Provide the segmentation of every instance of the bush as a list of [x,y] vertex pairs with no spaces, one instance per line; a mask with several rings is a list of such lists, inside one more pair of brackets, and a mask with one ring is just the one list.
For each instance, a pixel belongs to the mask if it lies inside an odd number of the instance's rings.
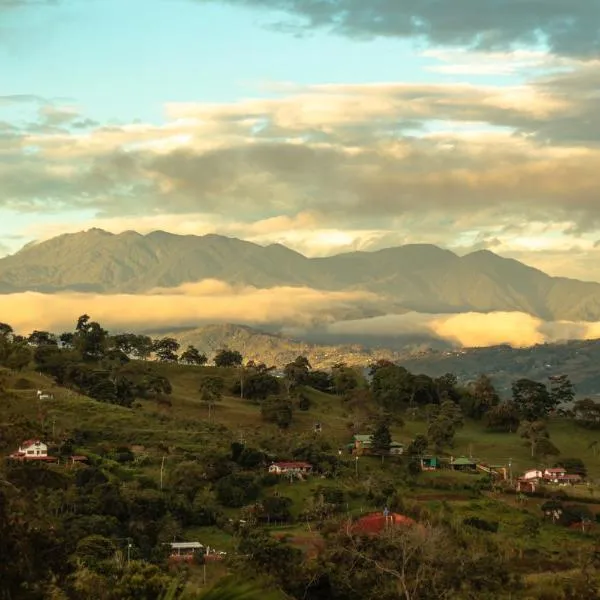
[[464,519],[463,520],[463,524],[480,530],[493,533],[497,533],[500,524],[496,521],[487,521],[483,519],[476,517],[469,517]]

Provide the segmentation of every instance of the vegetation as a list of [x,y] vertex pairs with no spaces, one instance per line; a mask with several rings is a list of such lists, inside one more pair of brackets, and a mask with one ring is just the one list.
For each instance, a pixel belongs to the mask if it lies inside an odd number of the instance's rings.
[[[316,370],[304,355],[295,358],[279,369],[249,360],[227,348],[221,348],[212,367],[192,345],[181,346],[170,336],[156,338],[128,333],[113,335],[87,315],[81,316],[72,331],[59,334],[37,331],[26,337],[16,335],[8,324],[0,324],[0,533],[0,599],[5,600],[137,600],[268,597],[320,599],[567,599],[600,597],[599,528],[600,500],[596,401],[573,399],[568,376],[547,387],[534,380],[515,379],[512,397],[503,397],[484,374],[465,386],[450,372],[431,378],[382,359],[372,362],[366,378],[362,370],[338,362],[330,372]],[[547,482],[527,495],[515,491],[514,479],[526,469],[559,467],[586,480],[582,485],[559,487]],[[18,460],[9,456],[27,439],[45,440],[54,461]],[[365,514],[383,515],[384,509],[407,517],[404,525],[358,528]],[[173,559],[169,544],[174,541],[200,541],[204,546],[189,563]],[[275,461],[299,461],[311,464],[313,475],[272,474],[267,467]],[[455,471],[453,459],[462,455],[494,470]],[[352,434],[371,434],[371,449],[352,455]],[[443,468],[423,472],[423,459],[435,457]],[[392,441],[405,444],[402,456],[391,453]]]

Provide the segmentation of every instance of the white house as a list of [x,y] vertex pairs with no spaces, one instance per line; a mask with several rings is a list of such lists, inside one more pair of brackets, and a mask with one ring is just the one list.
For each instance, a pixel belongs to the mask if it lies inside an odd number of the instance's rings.
[[48,446],[39,440],[31,439],[25,441],[20,445],[18,450],[10,455],[10,458],[18,460],[39,460],[49,462],[55,462],[57,461],[56,457],[48,456]]
[[312,470],[312,466],[310,463],[298,461],[293,461],[289,462],[276,462],[270,465],[269,469],[269,473],[278,474],[278,475],[294,473],[295,474],[309,474]]
[[23,441],[18,450],[17,454],[21,455],[27,458],[32,457],[48,457],[48,448],[46,444],[38,440],[31,440]]
[[528,480],[539,480],[543,479],[543,475],[544,475],[542,471],[538,469],[532,469],[527,471],[522,475],[521,479]]

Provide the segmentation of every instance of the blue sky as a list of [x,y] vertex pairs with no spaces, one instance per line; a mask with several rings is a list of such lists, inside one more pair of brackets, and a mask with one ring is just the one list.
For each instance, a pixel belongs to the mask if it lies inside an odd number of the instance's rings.
[[[484,0],[476,16],[464,0],[457,1],[454,12],[430,9],[431,3],[415,3],[415,18],[406,20],[405,5],[373,0],[372,11],[378,18],[368,21],[356,0],[343,0],[345,14],[314,14],[308,1],[256,0],[209,2],[189,0],[62,0],[43,6],[24,0],[23,6],[9,9],[0,1],[0,175],[5,184],[0,193],[0,242],[5,251],[14,251],[29,240],[99,225],[112,230],[161,227],[188,233],[218,232],[266,243],[278,240],[310,255],[425,241],[464,252],[484,247],[523,260],[557,274],[587,275],[596,259],[599,217],[593,191],[597,185],[598,117],[592,103],[599,71],[593,33],[585,27],[597,10],[595,2],[575,5],[569,23],[581,24],[577,31],[563,27],[561,36],[548,34],[546,45],[532,44],[534,26],[553,33],[564,14],[525,0],[521,13],[494,15],[496,3]],[[427,22],[427,36],[411,34],[407,22]],[[281,22],[308,25],[302,30],[275,26]]]

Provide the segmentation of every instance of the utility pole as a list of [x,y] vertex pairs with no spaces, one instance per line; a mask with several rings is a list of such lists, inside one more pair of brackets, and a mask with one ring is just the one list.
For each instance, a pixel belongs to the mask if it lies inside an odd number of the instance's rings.
[[55,429],[56,419],[57,418],[53,417],[52,424],[52,438],[55,439]]
[[129,564],[131,557],[131,549],[132,547],[131,538],[127,538],[127,561]]
[[161,461],[160,478],[160,489],[162,492],[163,488],[163,479],[164,465],[166,456],[164,454]]

